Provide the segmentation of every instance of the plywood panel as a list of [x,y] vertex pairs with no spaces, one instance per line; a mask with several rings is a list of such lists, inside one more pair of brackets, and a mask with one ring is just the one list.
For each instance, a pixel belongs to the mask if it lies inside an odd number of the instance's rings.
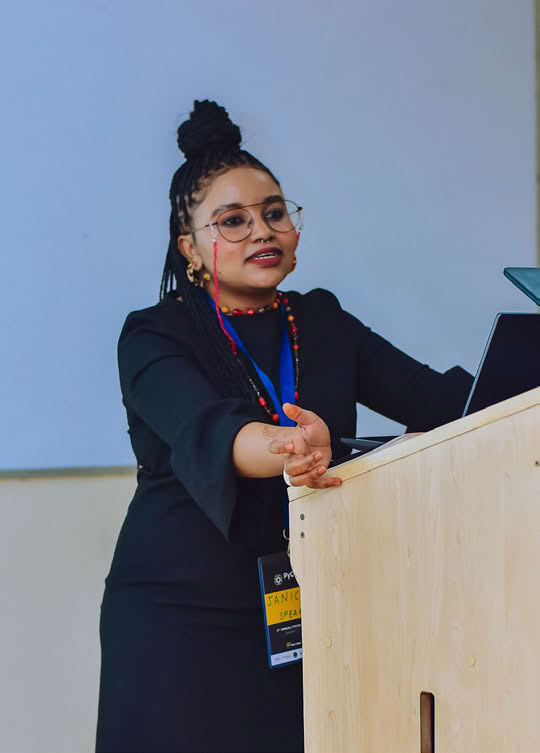
[[306,748],[309,753],[354,753],[407,753],[420,750],[419,697],[423,690],[435,695],[436,753],[500,753],[512,751],[540,752],[540,464],[540,406],[531,399],[532,406],[479,424],[468,432],[453,431],[439,441],[350,478],[341,487],[306,495],[291,504],[292,558],[302,590],[305,688]]

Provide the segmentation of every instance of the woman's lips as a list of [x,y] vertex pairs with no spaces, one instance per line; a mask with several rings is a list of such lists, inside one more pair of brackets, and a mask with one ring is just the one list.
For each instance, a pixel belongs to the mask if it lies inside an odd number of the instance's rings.
[[262,267],[274,267],[280,264],[283,253],[280,248],[274,247],[258,251],[247,258],[246,263],[252,263]]

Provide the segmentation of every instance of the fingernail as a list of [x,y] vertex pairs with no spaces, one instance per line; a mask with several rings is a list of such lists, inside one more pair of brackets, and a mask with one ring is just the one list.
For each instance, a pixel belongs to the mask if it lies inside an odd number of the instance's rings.
[[322,460],[322,454],[321,452],[317,452],[315,458],[316,462],[318,462],[321,458]]
[[321,475],[325,472],[325,468],[322,466],[321,465],[318,469],[318,473]]

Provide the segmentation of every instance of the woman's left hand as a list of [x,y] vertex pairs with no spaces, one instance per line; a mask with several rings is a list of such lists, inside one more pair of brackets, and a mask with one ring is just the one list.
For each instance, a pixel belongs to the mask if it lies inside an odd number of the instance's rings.
[[296,405],[285,403],[282,410],[288,417],[297,422],[297,426],[293,429],[289,429],[286,438],[277,438],[269,443],[268,448],[273,454],[280,454],[284,456],[284,471],[288,475],[290,486],[307,486],[316,490],[342,484],[340,478],[324,476],[331,458],[330,434],[326,423],[312,411],[305,410]]

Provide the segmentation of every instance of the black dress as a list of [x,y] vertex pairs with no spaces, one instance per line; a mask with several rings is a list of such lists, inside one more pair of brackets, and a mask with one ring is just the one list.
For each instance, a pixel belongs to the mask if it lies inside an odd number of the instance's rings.
[[[138,465],[138,485],[119,536],[102,603],[100,628],[102,657],[97,746],[100,753],[227,751],[254,753],[303,751],[301,665],[268,668],[256,557],[285,549],[282,533],[285,486],[281,477],[266,479],[237,478],[230,458],[236,433],[248,422],[269,420],[266,413],[254,402],[215,391],[200,365],[208,345],[198,340],[183,303],[172,294],[158,305],[129,314],[119,339],[119,371],[131,440]],[[298,327],[301,358],[299,404],[321,416],[330,428],[334,458],[347,454],[338,437],[355,435],[357,401],[407,426],[409,431],[424,431],[460,416],[473,378],[458,366],[441,375],[403,353],[344,311],[330,292],[318,289],[307,294],[287,293]],[[235,327],[255,360],[278,384],[281,325],[280,311],[234,319]]]

